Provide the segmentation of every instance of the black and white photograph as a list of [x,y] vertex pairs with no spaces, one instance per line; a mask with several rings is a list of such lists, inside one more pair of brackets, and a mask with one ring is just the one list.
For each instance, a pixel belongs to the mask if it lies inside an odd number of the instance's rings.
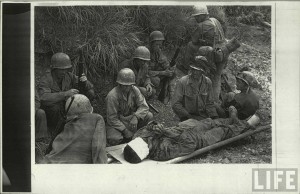
[[300,143],[299,99],[300,67],[300,3],[269,1],[224,1],[220,2],[194,1],[44,1],[11,2],[1,2],[1,51],[0,62],[1,88],[0,132],[1,140],[1,180],[0,193],[97,193],[213,193],[299,193]]
[[272,131],[270,126],[272,117],[271,88],[272,83],[271,76],[271,6],[211,6],[200,3],[194,6],[36,6],[34,12],[35,27],[34,32],[35,94],[35,149],[36,163],[66,163],[70,164],[113,163],[186,163],[190,164],[213,163],[252,163],[263,164],[272,162]]

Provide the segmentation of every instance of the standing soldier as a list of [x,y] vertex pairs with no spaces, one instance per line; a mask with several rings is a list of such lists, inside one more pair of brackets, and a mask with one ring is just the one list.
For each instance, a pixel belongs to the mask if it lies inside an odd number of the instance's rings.
[[68,55],[64,53],[57,53],[52,56],[51,61],[51,70],[46,71],[45,75],[41,79],[39,89],[38,91],[40,95],[41,107],[46,113],[48,127],[50,130],[51,135],[54,135],[57,125],[60,119],[62,119],[64,114],[64,105],[67,99],[75,94],[79,93],[79,92],[87,96],[91,101],[94,97],[94,92],[93,85],[89,82],[84,74],[81,76],[79,81],[83,82],[83,91],[79,91],[76,89],[78,86],[78,77],[70,72],[71,67],[72,69],[71,61]]
[[148,122],[152,120],[153,116],[149,109],[144,97],[136,86],[134,86],[135,82],[135,75],[133,71],[129,68],[125,68],[120,70],[117,77],[117,81],[118,85],[109,92],[106,98],[107,110],[107,142],[111,145],[117,145],[123,142],[129,141],[137,130],[138,129],[148,124]]
[[211,80],[207,77],[203,75],[204,72],[203,67],[207,61],[205,57],[198,57],[198,62],[190,65],[191,74],[185,76],[178,80],[176,85],[175,92],[174,96],[172,100],[172,108],[175,114],[179,117],[180,121],[183,121],[188,119],[193,118],[197,120],[201,120],[209,117],[213,119],[218,118],[218,115],[216,110],[216,106],[214,105],[213,96],[212,84]]
[[[213,88],[214,98],[215,102],[218,103],[221,93],[221,100],[224,93],[226,93],[232,91],[231,85],[230,87],[227,80],[227,75],[223,73],[223,71],[226,67],[226,66],[230,53],[234,52],[236,49],[240,47],[240,45],[239,41],[235,38],[233,38],[225,44],[224,45],[214,49],[210,46],[204,46],[200,47],[197,53],[201,58],[201,56],[205,56],[208,61],[208,65],[206,68],[206,72],[207,76],[211,79]],[[197,60],[197,56],[196,55],[195,60]]]
[[148,71],[148,63],[150,60],[150,51],[144,46],[140,46],[135,49],[132,59],[127,59],[120,64],[121,69],[125,68],[129,68],[134,72],[136,79],[136,86],[145,97],[146,98],[150,98],[154,96],[155,94],[155,89],[154,89],[149,76]]
[[[151,60],[149,66],[149,72],[152,84],[153,84],[156,89],[158,93],[162,90],[168,90],[163,92],[169,95],[167,97],[166,95],[166,100],[164,99],[159,99],[166,102],[167,103],[169,99],[173,94],[174,92],[174,86],[175,84],[173,80],[174,72],[174,70],[172,70],[171,71],[169,62],[167,58],[163,53],[161,49],[162,47],[163,42],[165,39],[163,33],[159,31],[153,31],[150,35],[149,39],[150,43],[149,44],[149,48],[151,56],[150,55]],[[162,83],[165,83],[163,82],[167,82],[164,87]]]
[[195,6],[195,13],[192,15],[195,19],[198,24],[197,25],[196,30],[193,32],[192,37],[192,43],[200,47],[201,46],[210,46],[214,48],[215,48],[226,41],[225,40],[224,32],[220,23],[217,19],[213,18],[210,18],[208,14],[209,14],[206,6]]

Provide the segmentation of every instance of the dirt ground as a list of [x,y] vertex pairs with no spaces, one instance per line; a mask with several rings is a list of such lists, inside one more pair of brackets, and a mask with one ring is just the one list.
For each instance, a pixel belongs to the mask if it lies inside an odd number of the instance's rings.
[[[234,74],[243,68],[246,68],[256,75],[259,84],[255,91],[260,97],[260,108],[258,113],[261,118],[261,124],[270,123],[272,111],[271,106],[271,39],[270,30],[258,27],[248,26],[244,26],[240,28],[236,27],[228,27],[227,38],[229,39],[237,35],[243,44],[238,50],[231,54],[229,60],[226,72]],[[272,162],[272,130],[267,130],[223,147],[185,161],[181,163],[226,163],[255,163],[259,164]],[[94,107],[94,112],[101,114],[105,119],[105,97],[107,94],[115,85],[113,76],[105,76],[95,79],[94,84],[97,97],[92,103]],[[149,101],[159,110],[158,114],[153,112],[155,120],[164,124],[164,126],[169,127],[178,124],[179,120],[172,110],[170,104],[164,105],[160,102],[156,100]],[[36,57],[35,76],[36,86],[38,85],[41,75],[49,66],[43,63],[43,59]]]

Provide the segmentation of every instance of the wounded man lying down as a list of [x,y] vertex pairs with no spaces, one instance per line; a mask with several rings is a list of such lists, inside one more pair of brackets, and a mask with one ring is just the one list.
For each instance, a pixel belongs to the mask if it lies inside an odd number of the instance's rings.
[[189,154],[201,148],[214,144],[218,142],[238,135],[244,132],[248,129],[258,124],[259,119],[255,114],[247,121],[238,119],[236,110],[232,105],[229,109],[230,114],[230,118],[213,120],[209,118],[199,121],[192,119],[190,119],[180,123],[175,127],[165,128],[160,124],[154,122],[150,123],[145,127],[136,132],[133,138],[133,140],[126,145],[123,152],[125,160],[131,163],[138,163],[147,158],[158,161],[164,161]]

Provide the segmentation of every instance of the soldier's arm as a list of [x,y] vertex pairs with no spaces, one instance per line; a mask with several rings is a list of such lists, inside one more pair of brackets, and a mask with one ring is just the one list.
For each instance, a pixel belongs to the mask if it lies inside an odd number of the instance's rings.
[[184,87],[183,83],[179,80],[176,85],[175,90],[175,92],[171,102],[172,108],[175,113],[180,115],[181,117],[185,117],[190,118],[190,115],[187,110],[183,107],[183,103]]
[[[83,91],[79,91],[83,94],[88,97],[91,102],[95,97],[95,93],[93,84],[88,80],[84,82],[83,87]],[[72,76],[72,80],[73,86],[74,88],[78,88],[78,76],[77,76],[73,74],[70,76]]]
[[93,163],[107,163],[107,156],[105,148],[106,148],[106,134],[105,123],[103,117],[99,115],[99,119],[97,122],[94,134],[93,133],[92,147],[92,151]]
[[66,97],[66,93],[64,92],[56,92],[52,93],[50,86],[50,84],[46,78],[45,77],[41,79],[39,88],[38,90],[40,98],[42,104],[46,106],[50,106],[62,101],[64,101]]
[[107,124],[116,129],[122,132],[126,129],[126,127],[121,121],[118,116],[118,109],[119,105],[118,101],[115,96],[109,95],[108,95],[106,99],[107,107]]
[[139,90],[139,89],[134,86],[132,86],[136,96],[136,103],[138,108],[137,109],[135,113],[133,114],[139,119],[144,119],[144,117],[148,114],[149,110],[149,107],[144,97]]

